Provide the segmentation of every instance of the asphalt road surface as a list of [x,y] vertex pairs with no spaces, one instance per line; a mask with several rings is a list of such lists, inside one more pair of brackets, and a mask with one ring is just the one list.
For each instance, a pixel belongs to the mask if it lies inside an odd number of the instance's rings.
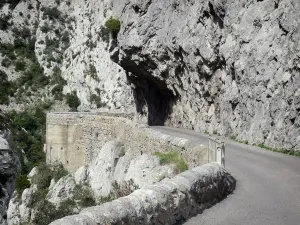
[[[287,225],[300,225],[300,157],[291,156],[273,152],[252,146],[238,143],[227,139],[223,139],[226,145],[226,156],[225,161],[227,171],[231,173],[237,181],[236,189],[233,194],[229,195],[226,199],[186,222],[185,225]],[[160,131],[164,133],[188,139],[196,143],[208,144],[208,136],[188,130],[166,127],[151,127],[152,129]]]

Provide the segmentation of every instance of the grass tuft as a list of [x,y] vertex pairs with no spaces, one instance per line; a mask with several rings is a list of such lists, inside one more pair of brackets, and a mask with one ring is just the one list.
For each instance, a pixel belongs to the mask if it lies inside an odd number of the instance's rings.
[[160,163],[161,165],[170,164],[175,164],[177,169],[181,172],[188,170],[188,166],[186,162],[184,160],[180,155],[178,152],[174,151],[170,151],[170,152],[163,153],[159,152],[155,152],[154,155],[158,157],[160,159]]

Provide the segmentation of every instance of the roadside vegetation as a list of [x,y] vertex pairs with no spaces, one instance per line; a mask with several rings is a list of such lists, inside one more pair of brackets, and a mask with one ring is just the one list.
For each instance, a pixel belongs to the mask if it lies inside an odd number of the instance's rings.
[[161,165],[170,164],[174,164],[178,170],[179,172],[183,172],[187,170],[188,170],[188,166],[184,159],[180,156],[179,152],[172,149],[172,150],[169,151],[164,153],[160,152],[155,152],[154,155],[158,157]]
[[[300,151],[296,151],[293,149],[277,148],[273,148],[262,143],[260,144],[253,144],[253,145],[269,151],[281,153],[294,156],[300,156]],[[231,138],[230,139],[240,143],[249,145],[249,144],[248,140],[242,141],[237,139],[237,136],[233,135],[229,137]]]

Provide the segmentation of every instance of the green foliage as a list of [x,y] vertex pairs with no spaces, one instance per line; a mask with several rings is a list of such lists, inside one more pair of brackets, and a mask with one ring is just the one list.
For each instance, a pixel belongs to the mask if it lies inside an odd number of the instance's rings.
[[230,137],[231,140],[236,140],[237,138],[237,136],[233,135],[231,136]]
[[[101,37],[101,40],[106,43],[108,44],[109,43],[110,35],[110,31],[105,27],[101,26],[100,29],[98,38],[99,37]],[[99,38],[98,39],[99,41]]]
[[67,94],[66,99],[68,106],[73,110],[77,110],[78,106],[81,104],[79,98],[78,99],[76,91],[74,91],[72,92]]
[[187,164],[177,151],[171,150],[171,151],[164,153],[159,152],[155,152],[154,155],[158,157],[160,160],[160,164],[164,165],[165,164],[175,164],[177,169],[181,172],[188,170],[188,166]]
[[61,178],[69,174],[68,171],[65,170],[62,164],[61,164],[54,166],[52,169],[52,174],[53,174],[52,176],[53,178],[56,182]]
[[32,178],[32,183],[37,185],[38,189],[41,190],[47,189],[50,186],[51,180],[53,176],[53,172],[50,168],[46,163],[40,163],[40,165],[38,165],[38,174],[33,177]]
[[38,202],[36,208],[38,209],[34,218],[33,223],[36,224],[42,225],[46,225],[50,224],[53,220],[60,218],[59,216],[59,212],[56,209],[55,205],[46,200],[41,200],[43,201]]
[[293,150],[295,149],[291,149],[277,148],[273,148],[269,146],[264,145],[266,144],[260,143],[262,144],[258,144],[258,147],[265,149],[270,151],[277,152],[290,155],[299,156],[300,156],[300,152],[298,151]]
[[99,95],[93,94],[90,96],[90,101],[91,103],[95,103],[98,109],[99,108],[103,106],[102,102],[101,104],[101,99]]
[[[10,118],[9,127],[13,135],[14,139],[14,148],[19,154],[20,159],[22,167],[21,174],[28,174],[33,167],[38,165],[39,162],[45,161],[45,154],[43,151],[44,137],[46,124],[46,117],[45,110],[48,110],[50,106],[50,103],[44,103],[39,105],[32,109],[28,109],[27,111],[21,112],[12,111],[6,114]],[[24,151],[25,155],[22,153]]]
[[44,33],[48,33],[51,29],[51,27],[47,24],[49,23],[45,23],[41,28],[41,31]]
[[6,57],[2,60],[1,64],[2,66],[8,68],[11,64],[11,60]]
[[7,74],[4,71],[0,70],[0,104],[9,104],[9,97],[11,89],[11,87],[10,89],[11,84],[8,80]]
[[69,46],[70,42],[69,32],[68,31],[64,31],[62,35],[61,40],[66,46]]
[[25,69],[26,63],[23,61],[17,61],[15,65],[15,71],[19,72],[20,71],[24,71]]
[[111,17],[111,18],[106,21],[105,26],[112,35],[113,38],[116,38],[120,30],[121,24],[121,22],[117,19],[115,19]]
[[8,28],[11,24],[9,22],[9,16],[4,16],[0,17],[0,30],[3,30],[4,31],[8,29]]
[[95,206],[96,204],[94,197],[90,188],[81,186],[82,185],[76,185],[73,191],[74,197],[74,199],[78,204],[81,208],[87,208],[85,207]]
[[54,49],[52,50],[59,48],[59,40],[55,38],[51,39],[50,40],[47,36],[46,39],[46,47],[49,48]]
[[27,175],[20,175],[16,177],[15,184],[16,189],[19,195],[24,191],[22,190],[26,190],[25,189],[30,187],[30,183],[27,177]]
[[0,8],[2,8],[2,6],[6,5],[4,4],[9,4],[9,7],[12,11],[21,0],[1,0],[0,3]]
[[94,80],[99,81],[99,79],[97,75],[97,71],[95,66],[92,64],[90,64],[89,67],[89,71],[90,75]]
[[63,98],[63,86],[67,84],[66,80],[63,79],[61,75],[61,71],[59,67],[56,66],[55,68],[54,66],[52,78],[50,83],[51,85],[55,85],[51,91],[51,92],[56,100],[62,100]]
[[15,38],[24,39],[22,40],[29,41],[31,39],[32,35],[30,29],[26,27],[24,27],[20,29],[16,28],[13,28],[13,34]]
[[56,8],[58,7],[55,7],[51,8],[43,8],[42,11],[44,11],[43,15],[43,19],[46,19],[47,16],[49,20],[53,20],[60,19],[61,17],[61,12]]
[[11,60],[16,60],[16,57],[14,52],[15,50],[15,46],[13,44],[7,43],[1,43],[0,41],[0,53],[4,56],[5,56]]

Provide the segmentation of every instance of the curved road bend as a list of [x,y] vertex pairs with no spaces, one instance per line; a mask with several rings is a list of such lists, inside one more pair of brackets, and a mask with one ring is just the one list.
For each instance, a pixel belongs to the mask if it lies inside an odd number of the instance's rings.
[[[253,146],[241,144],[230,140],[224,139],[226,146],[226,169],[234,176],[237,181],[236,189],[233,194],[229,195],[226,199],[200,214],[184,223],[186,225],[286,225],[300,225],[300,157],[291,156],[264,150]],[[150,127],[153,129],[168,134],[188,139],[196,143],[208,144],[208,135],[201,134],[189,130],[166,127]]]

